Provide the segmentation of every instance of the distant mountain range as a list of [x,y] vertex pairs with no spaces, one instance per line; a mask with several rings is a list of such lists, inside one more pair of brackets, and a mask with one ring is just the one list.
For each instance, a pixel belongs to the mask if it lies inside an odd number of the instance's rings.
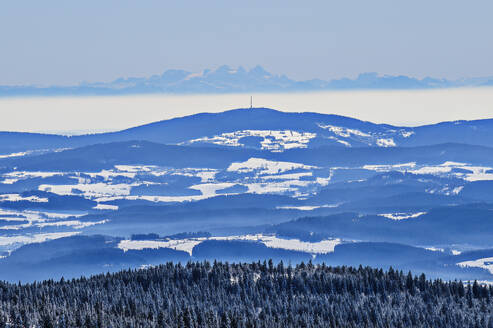
[[330,80],[313,79],[301,81],[293,80],[284,75],[276,75],[269,72],[260,66],[247,70],[242,67],[234,68],[225,65],[213,70],[206,69],[201,73],[194,73],[183,70],[170,69],[159,75],[154,75],[148,78],[119,78],[111,82],[87,83],[71,86],[56,86],[42,87],[29,85],[25,86],[0,86],[0,97],[17,96],[55,96],[78,95],[114,95],[137,94],[159,94],[228,93],[259,92],[321,91],[326,90],[377,89],[420,89],[466,87],[493,86],[493,77],[468,78],[456,80],[450,80],[427,77],[419,79],[403,75],[395,76],[372,73],[364,73],[353,79],[346,78]]

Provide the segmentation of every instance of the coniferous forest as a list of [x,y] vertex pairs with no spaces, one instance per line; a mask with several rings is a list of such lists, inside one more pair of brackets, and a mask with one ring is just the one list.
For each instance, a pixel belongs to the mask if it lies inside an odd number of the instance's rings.
[[425,275],[415,276],[391,269],[387,271],[371,268],[333,267],[301,263],[295,267],[269,262],[247,264],[209,263],[168,264],[143,269],[122,271],[117,273],[70,280],[36,282],[31,284],[0,283],[0,327],[284,327],[462,327],[493,327],[493,288],[476,283],[467,284],[457,281],[427,280]]

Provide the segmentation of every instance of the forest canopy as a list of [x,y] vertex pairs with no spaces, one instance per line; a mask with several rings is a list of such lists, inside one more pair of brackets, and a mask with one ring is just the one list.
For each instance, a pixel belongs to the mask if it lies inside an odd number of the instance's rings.
[[482,327],[489,328],[493,327],[492,307],[493,287],[478,283],[448,282],[426,279],[425,275],[415,276],[391,269],[387,271],[365,267],[333,267],[301,263],[294,267],[280,263],[269,262],[244,264],[212,263],[207,262],[197,263],[191,262],[185,265],[169,263],[159,266],[70,280],[36,282],[31,284],[0,283],[0,327],[241,327]]

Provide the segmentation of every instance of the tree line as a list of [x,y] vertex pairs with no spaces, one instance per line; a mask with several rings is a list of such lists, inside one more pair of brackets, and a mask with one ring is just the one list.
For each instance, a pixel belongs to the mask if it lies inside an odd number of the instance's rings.
[[304,263],[293,266],[281,263],[275,264],[271,261],[265,262],[231,264],[227,263],[191,262],[185,265],[168,263],[159,266],[76,279],[55,281],[51,280],[26,284],[0,283],[0,328],[7,327],[203,327],[230,328],[277,327],[287,328],[294,327],[393,327],[406,328],[411,327],[456,328],[463,327],[493,328],[493,287],[476,282],[468,284],[458,281],[427,280],[424,274],[417,276],[390,268],[386,271],[367,267],[334,267]]

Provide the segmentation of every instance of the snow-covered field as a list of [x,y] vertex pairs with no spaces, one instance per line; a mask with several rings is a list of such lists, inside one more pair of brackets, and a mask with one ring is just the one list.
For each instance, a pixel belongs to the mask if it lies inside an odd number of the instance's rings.
[[[199,168],[173,168],[150,165],[129,165],[121,163],[112,168],[94,172],[30,171],[15,170],[0,172],[0,184],[6,190],[34,179],[52,179],[50,183],[39,183],[37,190],[64,196],[78,196],[96,202],[84,211],[49,211],[36,208],[49,202],[49,197],[45,194],[36,195],[13,192],[0,193],[0,233],[2,249],[12,249],[26,243],[55,238],[81,232],[86,228],[108,222],[105,213],[118,210],[119,206],[110,202],[121,200],[142,200],[167,203],[196,201],[220,195],[230,195],[242,192],[261,194],[277,194],[306,199],[331,183],[339,171],[361,171],[379,173],[393,171],[436,176],[455,179],[453,184],[427,189],[426,192],[447,195],[459,195],[468,182],[483,180],[493,180],[493,167],[447,161],[436,165],[420,165],[414,162],[386,165],[366,165],[350,167],[319,167],[298,162],[276,161],[255,157],[231,163],[225,169]],[[256,240],[270,247],[305,251],[314,254],[333,251],[336,241],[326,241],[318,243],[309,243],[263,235],[227,237],[233,240]],[[198,239],[189,240],[123,241],[120,245],[122,249],[156,248],[165,247],[191,252],[194,246],[204,240]],[[284,131],[277,134],[260,134],[268,140],[282,142],[284,147],[295,139],[302,144],[311,137]],[[373,138],[375,143],[379,139],[365,132],[353,129],[345,129],[334,126],[322,126],[341,137],[362,138]],[[324,204],[276,206],[280,209],[311,211],[317,209],[339,207],[342,203],[328,201]],[[412,219],[424,215],[425,210],[406,213],[383,212],[379,215],[394,220]],[[31,204],[34,209],[24,210],[11,209],[16,203]],[[97,219],[85,221],[78,218],[88,213],[95,214]],[[146,195],[146,188],[164,187],[155,191]],[[10,203],[11,207],[2,209],[2,203]],[[132,192],[137,187],[145,187],[138,193]],[[349,181],[365,181],[357,178]],[[33,229],[40,229],[36,234]],[[243,135],[233,135],[239,138]]]
[[7,236],[0,236],[0,254],[3,252],[8,254],[15,249],[23,245],[28,244],[46,242],[44,241],[50,240],[73,236],[81,233],[77,231],[71,231],[69,232],[40,233],[32,233],[19,235]]
[[[219,191],[236,185],[245,187],[248,193],[269,193],[286,194],[297,197],[306,197],[330,183],[334,172],[341,170],[361,169],[378,173],[390,171],[394,171],[425,175],[434,175],[440,177],[453,177],[462,180],[464,184],[445,186],[428,190],[429,193],[437,193],[447,195],[458,195],[467,182],[486,180],[493,180],[493,167],[472,165],[467,163],[447,162],[436,165],[419,165],[413,162],[389,165],[365,165],[358,167],[328,167],[322,168],[301,163],[274,161],[261,158],[251,158],[242,162],[233,162],[224,171],[208,168],[188,168],[178,169],[146,165],[116,165],[111,169],[107,169],[97,172],[65,172],[15,171],[2,173],[0,177],[2,185],[13,185],[26,179],[59,177],[72,179],[74,183],[70,184],[58,183],[42,183],[37,188],[42,191],[63,195],[78,195],[99,202],[95,209],[108,210],[117,210],[116,206],[110,206],[104,202],[120,199],[136,200],[141,199],[156,202],[178,202],[199,200],[216,196]],[[133,188],[141,186],[167,186],[171,180],[177,177],[186,177],[198,179],[190,183],[181,185],[173,194],[159,193],[146,194],[141,192],[137,195],[132,193]],[[46,197],[24,196],[18,193],[0,193],[0,201],[10,201],[47,202]],[[342,130],[329,127],[341,135],[365,136],[364,131]],[[216,175],[222,172],[232,175],[217,182]],[[323,168],[325,176],[319,174]],[[315,171],[319,172],[314,176]]]
[[[356,141],[361,142],[369,146],[388,147],[395,147],[396,145],[394,137],[400,136],[406,138],[411,136],[414,132],[408,130],[404,128],[398,131],[394,130],[388,130],[384,133],[375,133],[365,132],[355,129],[330,125],[318,124],[319,128],[325,129],[333,133],[336,136],[330,136],[329,138],[333,139],[342,144],[348,147],[352,147],[351,141]],[[345,139],[345,140],[338,139],[337,137],[341,137]]]
[[[217,182],[215,178],[220,170],[207,168],[190,168],[178,169],[154,166],[124,165],[115,165],[113,169],[108,169],[97,172],[41,172],[19,171],[9,172],[2,175],[4,184],[13,184],[20,181],[32,178],[65,177],[74,179],[78,183],[68,184],[43,183],[38,186],[39,190],[60,195],[78,195],[101,202],[106,202],[118,199],[143,199],[158,202],[176,202],[200,200],[218,195],[218,191],[236,185],[244,185],[250,193],[287,193],[301,195],[307,193],[298,191],[302,188],[312,187],[316,189],[328,184],[330,180],[330,176],[313,179],[304,179],[313,175],[312,170],[318,167],[297,163],[272,161],[260,158],[251,158],[247,161],[231,163],[226,172],[242,174],[243,177],[235,178],[230,181]],[[165,180],[180,177],[198,178],[201,183],[194,183],[182,186],[186,189],[201,191],[198,195],[177,194],[169,195],[165,194],[139,195],[132,195],[132,188],[144,185],[169,185]],[[0,200],[11,201],[27,200],[32,202],[39,201],[46,201],[46,199],[36,197],[24,198],[18,194],[0,194]],[[115,207],[109,207],[104,204],[99,204],[95,209],[118,209]],[[163,182],[154,182],[158,178],[162,178]],[[150,179],[146,177],[155,177]]]
[[246,173],[251,172],[255,172],[260,175],[271,174],[278,174],[283,173],[287,171],[298,169],[307,169],[305,170],[316,168],[316,167],[306,165],[301,163],[281,162],[272,161],[260,158],[251,158],[245,162],[233,163],[228,167],[227,171],[231,172]]
[[[70,236],[80,233],[82,229],[92,226],[107,223],[107,219],[103,219],[92,221],[82,221],[77,219],[87,214],[87,212],[73,211],[52,211],[30,210],[0,209],[0,252],[11,251],[25,244],[42,242],[48,240]],[[47,231],[44,229],[51,229]]]
[[242,130],[229,133],[223,133],[220,135],[195,139],[194,139],[182,144],[190,144],[202,142],[203,143],[209,143],[226,146],[234,146],[238,147],[243,146],[240,142],[242,138],[249,137],[257,137],[262,139],[261,143],[261,149],[275,151],[280,151],[295,148],[306,148],[311,139],[316,137],[316,133],[300,132],[289,130]]
[[275,248],[305,252],[313,254],[326,254],[334,251],[335,246],[341,243],[341,239],[331,239],[318,242],[305,242],[298,239],[286,239],[271,235],[255,234],[257,235],[244,235],[219,237],[221,236],[202,238],[191,238],[175,240],[174,239],[158,240],[121,240],[117,247],[125,251],[132,250],[167,248],[184,251],[192,255],[193,248],[199,244],[207,240],[247,241],[252,241],[259,242],[270,248]]
[[427,213],[428,212],[419,212],[415,213],[388,213],[378,214],[381,216],[394,220],[403,220],[407,219],[416,218]]
[[482,268],[487,270],[491,273],[493,274],[493,257],[488,257],[490,258],[483,258],[475,260],[469,261],[464,261],[456,264],[462,267],[473,267]]
[[[369,170],[373,170],[377,172],[397,171],[418,174],[428,174],[440,176],[451,176],[463,179],[467,181],[493,180],[493,167],[485,166],[476,166],[466,163],[461,163],[448,161],[438,165],[418,165],[414,162],[391,165],[366,165],[361,168]],[[454,169],[458,169],[462,171],[454,171]]]

